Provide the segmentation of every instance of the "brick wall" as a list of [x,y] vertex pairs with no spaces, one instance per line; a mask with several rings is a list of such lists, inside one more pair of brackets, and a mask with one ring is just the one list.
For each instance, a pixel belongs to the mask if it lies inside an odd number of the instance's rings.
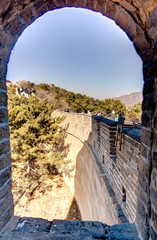
[[[144,149],[140,139],[136,135],[132,135],[126,131],[123,132],[122,137],[122,146],[120,151],[119,146],[119,141],[116,148],[115,146],[117,129],[116,122],[96,116],[91,117],[90,115],[65,113],[66,117],[62,124],[62,128],[68,126],[67,132],[71,134],[74,138],[75,136],[83,143],[82,147],[77,150],[78,143],[76,145],[74,139],[69,143],[74,145],[75,150],[77,181],[81,186],[81,190],[79,191],[79,186],[75,184],[74,194],[81,208],[81,202],[83,205],[82,215],[85,219],[105,221],[98,213],[102,212],[102,209],[96,207],[98,202],[103,198],[111,200],[105,201],[109,204],[107,208],[112,218],[110,222],[115,223],[122,223],[119,217],[122,215],[122,219],[126,217],[130,223],[136,222],[138,227],[139,218],[145,220],[146,219],[146,210],[141,203],[141,198],[144,202],[144,197],[141,191],[141,185],[146,188],[146,184],[143,177],[149,175],[148,171],[147,164],[143,165],[143,158],[142,154],[148,154],[148,148]],[[109,188],[102,193],[102,189],[100,186],[104,183],[104,179],[108,180]],[[54,112],[52,116],[59,116],[63,114],[60,112]],[[117,199],[116,200],[117,204],[112,204],[111,196]],[[87,213],[92,212],[89,219]],[[76,195],[82,196],[81,201]],[[143,235],[146,230],[146,226],[143,230]],[[89,145],[87,151],[85,144]],[[104,210],[104,219],[105,215],[106,210]],[[95,209],[97,209],[97,214],[95,213]],[[77,176],[81,176],[79,180]],[[99,204],[102,208],[102,204]]]
[[13,200],[11,190],[11,155],[10,151],[9,132],[8,122],[7,105],[7,93],[6,89],[5,80],[1,78],[0,93],[0,233],[13,214]]

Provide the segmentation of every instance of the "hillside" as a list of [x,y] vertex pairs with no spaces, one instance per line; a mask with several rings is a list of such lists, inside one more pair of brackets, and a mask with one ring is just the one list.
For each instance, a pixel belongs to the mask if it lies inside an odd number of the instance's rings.
[[119,100],[124,103],[127,107],[131,106],[132,107],[139,102],[142,102],[143,97],[142,96],[142,92],[132,92],[132,93],[120,96],[121,97],[116,97],[112,98],[115,99]]
[[71,109],[73,112],[82,113],[89,113],[89,112],[93,114],[97,112],[101,112],[106,118],[108,114],[112,113],[113,110],[117,115],[121,112],[125,112],[126,109],[125,104],[123,104],[120,100],[107,98],[103,100],[95,99],[79,93],[76,94],[74,93],[61,88],[57,87],[53,84],[37,84],[23,80],[19,82],[17,86],[23,88],[27,88],[26,93],[28,89],[34,89],[38,97],[43,100],[46,99],[50,105],[53,105],[53,108],[56,108],[60,110],[65,110],[63,109],[67,108]]

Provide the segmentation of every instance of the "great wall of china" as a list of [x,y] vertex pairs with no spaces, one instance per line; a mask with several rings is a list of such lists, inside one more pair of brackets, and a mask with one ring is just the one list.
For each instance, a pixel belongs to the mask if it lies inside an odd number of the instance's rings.
[[[17,40],[25,28],[29,25],[36,19],[48,11],[64,7],[81,7],[99,12],[115,21],[124,31],[133,43],[136,50],[143,62],[143,92],[141,142],[134,141],[129,135],[124,135],[122,150],[116,150],[116,158],[109,153],[115,151],[107,141],[112,132],[114,136],[114,127],[93,118],[92,128],[98,128],[92,136],[87,136],[89,132],[87,124],[83,132],[88,138],[82,140],[86,142],[81,147],[80,159],[85,150],[88,160],[92,155],[98,163],[102,160],[104,168],[99,163],[96,168],[92,170],[93,177],[99,167],[102,176],[96,178],[95,187],[100,191],[99,184],[101,183],[102,189],[109,189],[109,195],[105,201],[107,203],[112,214],[111,219],[107,217],[109,221],[114,219],[115,223],[128,220],[130,222],[135,221],[138,229],[143,239],[157,239],[157,138],[157,66],[157,4],[156,0],[95,0],[91,1],[87,0],[41,0],[1,0],[0,3],[0,105],[0,231],[1,233],[13,215],[13,202],[11,190],[11,163],[9,133],[8,123],[7,96],[6,80],[7,66],[11,52]],[[94,218],[99,211],[99,205],[95,199],[94,203],[95,209],[95,213],[89,212],[89,217]],[[83,186],[90,179],[89,175],[80,186]],[[86,209],[80,204],[81,213],[83,214]],[[76,180],[76,186],[79,192],[79,185]],[[106,214],[102,214],[99,219],[103,218]],[[112,203],[116,207],[111,210]],[[76,196],[77,202],[82,201]],[[82,197],[88,202],[87,196]],[[127,175],[128,183],[124,181]],[[93,185],[89,187],[91,192]],[[84,125],[79,124],[82,129]],[[86,163],[85,168],[90,165]],[[104,201],[103,196],[100,201]],[[106,146],[106,152],[103,150]],[[81,228],[81,222],[78,226]],[[92,144],[92,149],[89,148]]]

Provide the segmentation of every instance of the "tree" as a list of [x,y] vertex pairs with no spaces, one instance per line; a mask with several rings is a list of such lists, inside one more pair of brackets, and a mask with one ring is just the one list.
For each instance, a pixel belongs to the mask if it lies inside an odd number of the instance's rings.
[[33,96],[27,99],[25,96],[20,97],[16,95],[16,89],[15,85],[11,85],[8,89],[9,103],[8,101],[9,109],[9,120],[11,139],[11,144],[13,163],[13,170],[19,178],[19,181],[23,181],[23,186],[26,192],[32,193],[35,188],[45,181],[55,173],[57,172],[57,168],[64,164],[64,159],[62,150],[63,132],[59,127],[59,123],[63,120],[61,118],[53,119],[51,117],[52,110],[53,106],[50,106],[47,102],[47,100],[40,100],[37,96]]
[[136,103],[138,104],[134,104],[134,106],[129,108],[128,111],[128,116],[131,121],[139,121],[140,122],[141,121],[142,109],[142,103],[140,102]]

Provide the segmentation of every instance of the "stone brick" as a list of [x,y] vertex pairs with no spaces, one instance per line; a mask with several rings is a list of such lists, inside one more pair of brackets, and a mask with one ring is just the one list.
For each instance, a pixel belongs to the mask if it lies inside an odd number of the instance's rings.
[[44,13],[48,11],[48,8],[47,3],[46,3],[42,0],[40,0],[34,3],[34,5],[35,13],[39,16],[43,15]]
[[25,8],[21,14],[20,15],[20,16],[28,26],[30,24],[35,20],[36,16],[34,15],[31,7],[26,7],[28,8]]
[[78,7],[85,7],[84,4],[84,0],[76,0],[75,2],[75,6]]
[[14,37],[11,35],[7,33],[3,30],[0,30],[0,46],[7,47],[5,46],[10,47],[12,47],[14,44],[16,40],[15,37]]
[[157,230],[157,213],[153,210],[155,209],[151,208],[151,218],[154,225]]
[[117,11],[117,5],[116,5],[110,1],[108,1],[106,7],[106,14],[105,15],[110,18],[113,19],[114,19]]
[[150,190],[150,198],[151,202],[156,210],[157,208],[157,192],[151,185]]
[[145,80],[149,79],[154,78],[155,74],[155,66],[152,62],[152,64],[148,65],[147,66],[143,68],[144,80]]
[[10,204],[10,207],[3,217],[0,222],[0,233],[2,231],[5,226],[9,221],[13,215],[14,211],[13,204],[13,202],[11,206]]
[[7,106],[7,94],[2,92],[0,92],[0,106]]
[[[99,239],[105,239],[106,235],[105,230],[105,225],[103,226],[104,225],[100,222],[99,222],[85,221],[87,222],[81,221],[75,221],[71,222],[71,221],[54,220],[52,225],[50,231],[51,236],[61,235],[64,234],[69,240],[72,236],[74,240],[75,239],[94,239],[92,238]],[[73,233],[72,235],[70,234]]]
[[0,175],[0,187],[2,187],[5,183],[11,176],[11,167],[9,168]]
[[95,4],[94,0],[87,0],[86,8],[87,7],[89,9],[94,9],[94,2]]
[[52,10],[56,8],[56,5],[54,1],[53,0],[49,0],[47,3],[48,10]]
[[151,132],[148,130],[144,128],[142,128],[141,131],[141,138],[143,143],[150,147],[151,145]]
[[143,112],[142,115],[142,125],[147,128],[147,127],[150,128],[151,128],[151,112]]
[[142,103],[142,110],[145,111],[153,111],[155,106],[154,105],[154,100],[152,95],[150,93],[149,95],[145,95]]
[[138,199],[141,199],[144,204],[147,205],[149,201],[149,197],[145,192],[143,189],[144,188],[139,187],[138,194],[137,192]]
[[12,185],[11,178],[10,180],[0,192],[0,199],[4,198],[10,191],[11,193]]
[[[149,177],[149,165],[146,163],[141,159],[140,164],[139,162],[138,168],[142,173],[145,177],[146,175],[147,180]],[[144,147],[143,145],[142,147]]]
[[8,153],[10,150],[10,142],[8,141],[6,142],[4,142],[0,144],[0,155]]
[[105,11],[105,9],[106,1],[104,0],[97,0],[96,10],[102,13],[102,15]]
[[57,8],[64,7],[66,6],[66,0],[54,0],[54,2]]
[[143,61],[143,64],[144,66],[148,64],[149,63],[153,63],[153,62],[155,58],[155,52],[154,48],[150,47],[142,54],[141,53],[141,57]]
[[128,27],[130,21],[130,17],[128,13],[126,11],[122,10],[119,8],[117,12],[115,20],[116,20],[117,25],[119,25],[125,32]]
[[154,40],[155,50],[155,54],[157,54],[157,35]]
[[153,151],[152,156],[152,162],[153,166],[157,168],[157,151]]
[[7,72],[7,64],[5,63],[0,63],[0,76],[1,76],[5,77]]
[[32,233],[45,232],[49,232],[51,226],[49,221],[45,219],[39,218],[35,218],[23,217],[23,218],[19,220],[14,230],[12,231],[15,233]]
[[153,229],[153,227],[150,227],[150,231],[151,239],[153,240],[157,239],[157,230]]
[[156,4],[149,14],[147,20],[147,24],[148,34],[150,38],[154,38],[153,37],[157,32],[157,23],[156,25],[157,21],[157,6]]
[[0,109],[0,123],[7,121],[8,121],[8,114],[7,110],[3,109]]
[[139,182],[142,187],[147,194],[148,190],[148,186],[149,188],[148,183],[148,179],[147,181],[145,177],[139,170]]
[[144,83],[143,91],[143,95],[146,95],[152,93],[154,89],[154,79],[151,79],[147,81]]
[[145,36],[145,32],[138,26],[140,25],[137,25],[137,32],[138,36],[136,40],[134,41],[134,45],[136,49],[137,53],[141,54],[140,55],[145,51],[146,51],[147,48],[148,50],[149,44]]
[[9,153],[5,155],[1,158],[0,159],[0,170],[7,167],[10,163],[11,165],[11,154]]
[[13,197],[11,193],[12,192],[10,192],[1,203],[0,214],[0,216],[2,216],[6,210],[7,210],[10,205],[12,205],[13,201]]
[[9,138],[9,126],[4,126],[6,127],[0,127],[0,141],[4,138]]
[[13,20],[12,20],[4,26],[4,30],[9,34],[16,36],[18,36],[22,33],[26,26],[26,25],[18,15],[14,17]]
[[137,36],[137,28],[136,23],[132,20],[130,20],[130,22],[126,30],[126,32],[131,41],[133,41]]
[[6,12],[11,4],[12,0],[1,0],[0,3],[0,15],[1,15]]
[[75,6],[75,0],[66,0],[66,6]]
[[142,237],[142,239],[148,239],[148,233],[147,229],[146,231],[147,227],[144,223],[144,220],[139,213],[138,209],[137,211],[136,222],[137,222],[139,230],[140,230],[140,233]]
[[153,128],[156,129],[157,129],[157,110],[156,110],[153,117]]
[[7,90],[6,83],[6,82],[5,78],[0,76],[0,89]]

